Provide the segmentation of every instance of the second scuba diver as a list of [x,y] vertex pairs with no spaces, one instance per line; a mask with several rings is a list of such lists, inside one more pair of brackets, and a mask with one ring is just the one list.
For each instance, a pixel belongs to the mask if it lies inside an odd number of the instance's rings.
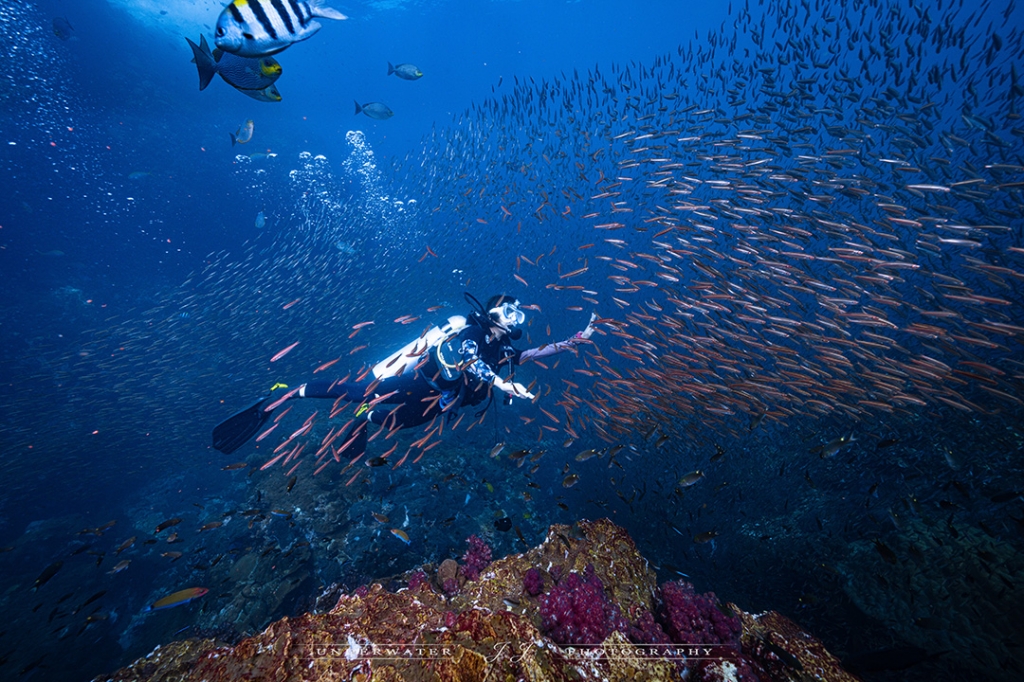
[[[271,397],[255,406],[260,424],[275,409],[288,399],[313,398],[361,402],[356,415],[346,432],[337,439],[346,457],[354,458],[365,453],[368,422],[394,430],[419,426],[445,414],[453,417],[460,408],[475,406],[493,397],[492,389],[501,390],[509,403],[513,397],[532,400],[535,396],[514,379],[514,367],[525,361],[543,358],[572,349],[592,336],[594,315],[585,329],[564,341],[525,350],[514,349],[511,342],[521,337],[525,315],[518,300],[508,295],[493,295],[484,307],[467,294],[477,308],[465,317],[453,315],[443,327],[434,327],[421,337],[377,364],[362,381],[348,382],[315,379],[285,392],[279,383]],[[236,449],[253,434],[231,441],[231,450],[217,445],[218,435],[215,429],[213,446],[226,452]],[[501,371],[508,366],[509,378],[502,378]]]

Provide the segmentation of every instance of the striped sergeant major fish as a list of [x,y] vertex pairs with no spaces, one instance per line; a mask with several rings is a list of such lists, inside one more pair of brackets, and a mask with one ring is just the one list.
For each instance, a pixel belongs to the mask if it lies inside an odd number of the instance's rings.
[[322,27],[313,17],[341,20],[348,19],[345,15],[331,8],[323,6],[324,0],[233,0],[222,12],[218,20],[215,35],[215,45],[222,50],[242,57],[257,58],[278,53],[294,43],[308,39]]

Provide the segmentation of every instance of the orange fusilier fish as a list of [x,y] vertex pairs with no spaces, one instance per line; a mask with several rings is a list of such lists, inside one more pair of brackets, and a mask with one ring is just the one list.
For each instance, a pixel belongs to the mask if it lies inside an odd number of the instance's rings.
[[295,387],[297,388],[292,389],[286,393],[274,402],[264,408],[264,412],[271,412],[277,407],[293,396],[298,392],[300,387]]
[[271,358],[270,362],[274,362],[278,360],[283,357],[296,347],[299,343],[298,341],[283,349],[277,353]]
[[333,360],[323,364],[316,368],[313,373],[316,373],[327,369],[340,360],[340,357]]
[[206,588],[198,587],[194,587],[178,591],[160,599],[144,609],[144,612],[160,610],[170,608],[188,603],[205,595],[210,591]]
[[411,541],[407,533],[400,529],[391,529],[391,533],[402,541],[407,545],[411,543]]
[[259,442],[266,438],[271,432],[277,428],[278,424],[276,422],[268,429],[262,433],[256,438],[256,442]]
[[576,276],[584,273],[588,271],[588,267],[585,266],[576,270],[560,275],[558,279],[564,279]]
[[376,397],[367,404],[368,408],[372,408],[381,402],[394,395],[399,392],[396,390],[380,396]]

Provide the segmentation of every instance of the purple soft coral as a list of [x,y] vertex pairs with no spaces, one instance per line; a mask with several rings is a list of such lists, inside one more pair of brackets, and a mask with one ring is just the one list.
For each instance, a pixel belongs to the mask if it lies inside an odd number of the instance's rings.
[[523,582],[524,590],[531,596],[537,596],[543,591],[544,581],[540,571],[536,568],[531,568],[524,573]]
[[409,589],[416,592],[422,585],[427,584],[429,580],[426,573],[420,569],[409,575],[408,584]]
[[635,623],[629,626],[628,631],[628,635],[631,641],[640,644],[669,644],[670,640],[662,628],[660,624],[656,622],[652,613],[644,609],[636,619]]
[[662,607],[660,615],[666,632],[674,643],[687,644],[730,644],[738,648],[741,629],[741,622],[738,617],[726,615],[719,607],[714,593],[696,594],[693,585],[684,581],[667,582],[661,587]]
[[582,579],[579,574],[573,572],[552,588],[550,592],[540,598],[540,610],[543,630],[555,641],[561,644],[599,644],[614,630],[627,631],[628,625],[620,612],[608,599],[604,592],[602,582],[593,572],[592,566],[587,566],[587,580]]
[[727,679],[745,682],[756,682],[757,678],[752,669],[749,660],[742,654],[740,642],[742,623],[738,616],[726,614],[713,593],[697,594],[692,584],[682,581],[674,581],[661,586],[662,605],[659,614],[665,632],[674,644],[691,644],[726,645],[720,648],[716,647],[716,654],[722,658],[695,662],[690,677],[697,682],[720,682]]
[[467,540],[469,548],[462,557],[463,564],[461,568],[461,573],[469,580],[476,580],[479,576],[481,571],[491,563],[491,549],[484,541],[475,535],[471,535]]

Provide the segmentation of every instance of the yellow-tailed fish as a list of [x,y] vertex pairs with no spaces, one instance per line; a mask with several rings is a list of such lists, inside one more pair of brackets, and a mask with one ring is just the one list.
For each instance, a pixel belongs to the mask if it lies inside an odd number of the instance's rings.
[[178,591],[160,599],[144,609],[145,612],[165,609],[189,603],[193,600],[200,598],[208,593],[208,588],[194,587]]

